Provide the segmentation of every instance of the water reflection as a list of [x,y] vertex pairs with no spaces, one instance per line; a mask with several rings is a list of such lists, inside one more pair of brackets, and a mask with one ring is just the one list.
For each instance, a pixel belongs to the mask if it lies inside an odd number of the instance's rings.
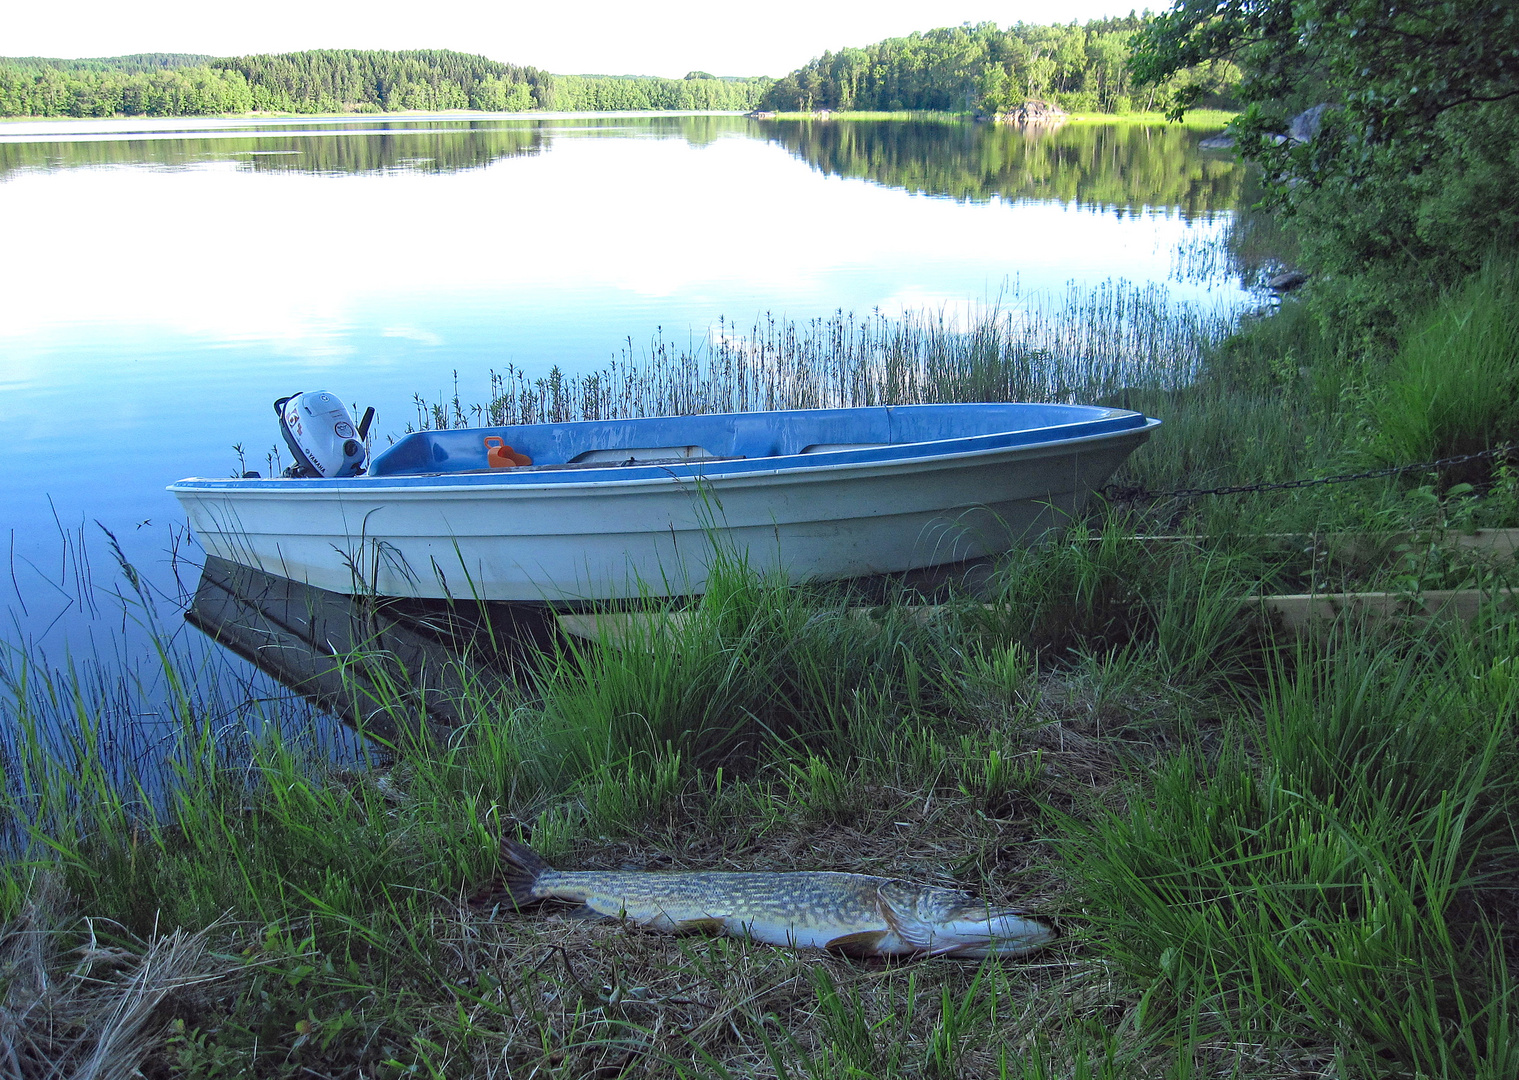
[[894,188],[969,201],[984,201],[994,197],[1013,200],[1053,200],[1085,206],[1177,209],[1189,218],[1236,207],[1245,175],[1244,166],[1225,156],[1204,154],[1196,145],[1204,133],[1173,125],[1069,124],[1056,128],[1020,128],[1014,125],[917,122],[778,121],[766,125],[767,136],[821,171],[840,176],[868,179]]
[[209,125],[119,124],[85,128],[57,123],[0,128],[0,181],[21,170],[52,170],[132,164],[168,168],[231,161],[242,171],[325,175],[399,172],[447,173],[482,168],[505,158],[542,153],[558,139],[679,139],[698,149],[727,136],[768,139],[827,175],[865,179],[914,193],[980,203],[993,197],[1128,209],[1175,209],[1190,218],[1237,206],[1246,170],[1227,156],[1205,154],[1196,146],[1203,133],[1174,125],[1070,124],[1055,129],[929,121],[758,121],[730,115],[686,115],[296,122]]
[[[504,604],[459,602],[452,604],[349,596],[331,592],[208,556],[185,620],[275,680],[356,729],[393,743],[419,733],[441,739],[469,721],[459,706],[471,694],[478,700],[493,696],[521,660],[553,639],[552,613]],[[403,731],[401,725],[423,721],[423,730]]]
[[234,163],[239,171],[304,173],[313,175],[378,174],[398,172],[448,173],[481,168],[506,158],[537,154],[549,148],[555,138],[625,138],[642,136],[683,140],[692,147],[708,146],[725,134],[749,133],[753,121],[733,116],[659,116],[580,119],[545,119],[386,121],[343,121],[340,126],[329,123],[251,123],[204,126],[149,124],[90,125],[89,129],[57,123],[0,127],[0,182],[18,172],[133,165],[172,169],[211,163]]

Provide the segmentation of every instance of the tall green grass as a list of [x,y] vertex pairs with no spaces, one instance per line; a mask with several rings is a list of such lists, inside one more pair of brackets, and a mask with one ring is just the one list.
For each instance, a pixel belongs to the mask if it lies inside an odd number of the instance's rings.
[[1436,301],[1424,318],[1414,323],[1387,371],[1385,385],[1377,394],[1370,416],[1372,452],[1387,461],[1418,461],[1474,452],[1519,441],[1519,268],[1513,260],[1493,256],[1479,272]]
[[1503,942],[1519,865],[1512,824],[1519,788],[1514,732],[1519,689],[1508,668],[1519,638],[1511,621],[1473,637],[1463,631],[1387,639],[1357,634],[1309,645],[1274,669],[1260,722],[1241,720],[1215,754],[1193,749],[1170,758],[1131,793],[1129,808],[1072,824],[1064,850],[1088,899],[1095,932],[1140,989],[1140,1023],[1155,1025],[1178,1012],[1199,1017],[1220,1036],[1285,1045],[1310,1036],[1334,1048],[1354,1074],[1501,1077],[1519,1067],[1513,975]]
[[[18,844],[0,870],[0,919],[19,919],[45,876],[56,876],[72,910],[108,918],[123,949],[168,927],[210,935],[224,988],[213,1006],[175,999],[182,1026],[157,1045],[191,1076],[225,1070],[277,1075],[286,1066],[459,1073],[493,1060],[591,1070],[634,1051],[658,1075],[743,1075],[745,1053],[814,1075],[1120,1075],[1155,1060],[1204,1061],[1211,1045],[1322,1045],[1356,1068],[1499,1076],[1513,1064],[1511,974],[1501,927],[1515,867],[1514,625],[1492,622],[1478,635],[1343,637],[1284,651],[1255,616],[1244,591],[1263,571],[1248,550],[1137,543],[1119,522],[1015,554],[985,595],[937,610],[862,606],[849,592],[778,588],[734,563],[719,568],[712,591],[664,629],[545,648],[518,689],[458,685],[465,725],[442,743],[417,739],[376,755],[368,768],[334,769],[272,728],[236,756],[216,744],[189,693],[182,700],[176,783],[156,802],[100,767],[101,746],[54,758],[34,739],[7,780],[4,810]],[[1134,1006],[1116,1031],[1096,1021],[1079,982],[1040,985],[1042,967],[933,968],[886,982],[759,947],[655,940],[613,927],[559,955],[563,925],[536,915],[471,916],[464,900],[492,876],[496,835],[518,827],[556,860],[586,849],[657,852],[681,865],[830,866],[924,875],[926,863],[994,888],[1001,859],[1043,860],[1028,882],[1066,879],[1081,945],[1061,963],[1109,962]],[[375,702],[396,712],[386,729],[419,734],[414,693]],[[688,1036],[658,1028],[648,1008],[688,1010]],[[86,925],[60,915],[53,933],[70,948]],[[708,1026],[703,987],[721,995],[724,1022]],[[1064,1012],[1030,1013],[1035,1000],[1061,1001]],[[1053,835],[1063,861],[1033,854]],[[998,1063],[988,1046],[1023,1047]],[[689,1004],[640,1007],[658,994]]]

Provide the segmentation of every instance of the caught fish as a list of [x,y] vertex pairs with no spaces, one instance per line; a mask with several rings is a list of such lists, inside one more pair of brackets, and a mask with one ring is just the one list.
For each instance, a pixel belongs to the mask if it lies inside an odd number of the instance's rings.
[[725,933],[779,946],[823,948],[857,958],[950,956],[971,959],[1025,955],[1058,938],[1054,925],[1017,909],[994,908],[966,893],[876,876],[837,872],[702,872],[557,871],[524,844],[505,838],[501,841],[502,882],[517,908],[552,900],[580,903],[593,912],[664,932]]

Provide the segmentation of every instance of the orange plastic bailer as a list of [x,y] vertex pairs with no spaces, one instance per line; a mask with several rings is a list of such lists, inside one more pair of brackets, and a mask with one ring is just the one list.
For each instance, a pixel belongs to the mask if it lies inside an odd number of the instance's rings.
[[508,468],[531,465],[533,460],[528,456],[517,452],[499,436],[486,436],[484,440],[488,465],[492,468]]

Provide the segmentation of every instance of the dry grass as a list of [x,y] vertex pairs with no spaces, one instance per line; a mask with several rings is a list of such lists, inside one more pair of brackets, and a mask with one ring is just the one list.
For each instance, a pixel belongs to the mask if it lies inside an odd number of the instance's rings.
[[127,1080],[138,1075],[145,1058],[161,1046],[171,1012],[200,1003],[208,991],[239,974],[244,965],[212,953],[208,942],[219,935],[217,926],[192,934],[180,928],[141,942],[90,919],[69,919],[64,913],[66,899],[56,876],[45,873],[35,877],[33,889],[19,916],[0,930],[0,1078],[8,1080]]

